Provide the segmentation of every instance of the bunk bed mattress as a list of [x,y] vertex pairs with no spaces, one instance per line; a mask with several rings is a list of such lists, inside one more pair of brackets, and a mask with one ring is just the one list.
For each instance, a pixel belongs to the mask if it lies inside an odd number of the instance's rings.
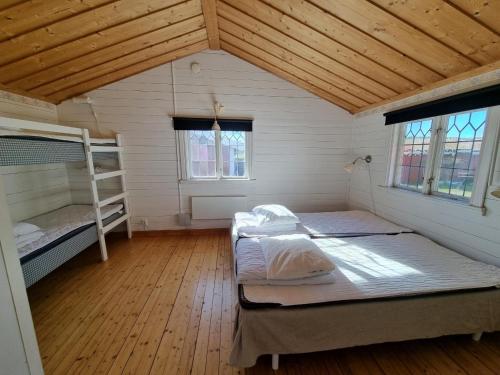
[[[89,205],[70,205],[25,221],[26,222],[39,226],[43,232],[43,236],[38,240],[24,246],[17,250],[22,263],[30,259],[33,254],[39,250],[44,249],[49,249],[51,244],[56,242],[59,243],[59,240],[79,229],[95,223],[95,214],[93,206]],[[123,210],[123,204],[116,204],[103,207],[101,210],[103,220],[108,218],[113,215]]]
[[[274,306],[300,306],[352,301],[395,298],[455,291],[500,287],[500,268],[475,261],[443,247],[424,237],[416,234],[400,234],[396,236],[379,235],[364,237],[314,239],[315,243],[333,258],[336,265],[334,284],[288,286],[246,285],[240,286],[240,303],[245,307]],[[243,241],[239,241],[236,248],[249,245]]]

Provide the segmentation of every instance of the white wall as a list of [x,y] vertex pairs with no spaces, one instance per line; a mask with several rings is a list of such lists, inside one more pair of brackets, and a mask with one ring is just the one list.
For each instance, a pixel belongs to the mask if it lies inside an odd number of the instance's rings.
[[[172,65],[168,64],[109,85],[89,93],[98,116],[98,134],[107,136],[111,132],[123,133],[126,147],[125,157],[128,187],[135,231],[143,228],[139,221],[147,217],[149,224],[148,230],[178,228],[176,216],[178,212],[177,162],[174,133],[170,116],[174,112],[173,86],[175,91],[176,114],[211,116],[214,100],[220,101],[225,107],[225,116],[254,117],[253,147],[253,181],[199,182],[181,182],[183,211],[190,212],[190,196],[198,195],[246,194],[249,198],[249,206],[267,202],[280,202],[297,211],[323,211],[345,208],[349,176],[341,169],[350,159],[351,119],[349,114],[279,78],[224,52],[208,51],[176,61],[173,66],[174,76],[172,80]],[[88,104],[76,104],[68,101],[58,106],[59,119],[62,124],[97,128]],[[193,221],[192,227],[213,227],[229,225],[227,221]],[[190,69],[191,63],[197,61],[201,66],[201,73],[193,74]]]
[[[374,114],[354,120],[353,127],[353,156],[362,156],[370,154],[374,157],[371,166],[372,182],[371,188],[374,195],[375,206],[377,214],[396,222],[414,229],[442,244],[475,258],[500,265],[500,200],[488,195],[486,201],[486,215],[482,216],[481,210],[466,205],[395,189],[385,188],[387,167],[389,162],[393,126],[384,126],[384,117],[380,114]],[[352,173],[349,203],[351,208],[372,208],[372,201],[370,193],[369,175],[367,169],[359,168]],[[496,184],[500,185],[500,158],[496,166]]]
[[[12,220],[17,221],[32,217],[58,208],[71,203],[68,177],[65,165],[62,163],[41,165],[0,167],[0,175],[4,175],[4,180],[10,212]],[[0,116],[36,120],[57,123],[57,111],[54,105],[17,95],[4,92],[0,92]]]

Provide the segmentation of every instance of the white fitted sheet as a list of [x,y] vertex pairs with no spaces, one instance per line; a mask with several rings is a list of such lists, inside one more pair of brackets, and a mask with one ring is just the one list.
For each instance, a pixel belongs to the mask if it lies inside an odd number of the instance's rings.
[[267,275],[265,259],[263,251],[258,238],[243,238],[238,241],[235,252],[236,264],[236,279],[238,284],[255,285],[311,285],[331,283],[335,281],[333,273],[300,279],[301,280],[268,280]]
[[335,283],[323,285],[277,286],[265,286],[243,285],[244,297],[250,302],[259,303],[276,303],[286,306],[303,305],[328,302],[360,300],[418,295],[492,287],[500,287],[500,268],[475,261],[439,245],[424,237],[416,234],[400,234],[394,235],[379,235],[363,237],[337,238],[323,238],[314,240],[322,250],[330,254],[336,264]]
[[331,236],[346,236],[384,234],[393,234],[407,232],[412,232],[412,230],[402,227],[382,218],[367,211],[353,210],[349,211],[324,212],[318,213],[305,213],[297,214],[301,222],[300,229],[314,237]]
[[[70,232],[84,226],[95,222],[95,214],[93,206],[89,205],[69,205],[25,221],[40,227],[43,234],[41,238],[18,249],[19,259],[47,245]],[[102,218],[105,219],[116,213],[120,212],[123,208],[123,204],[107,205],[101,209]]]
[[296,228],[285,230],[274,230],[271,228],[252,228],[252,224],[258,222],[254,214],[250,212],[246,212],[236,213],[232,224],[236,227],[239,237],[256,237],[273,236],[284,234],[298,234],[303,233],[311,235],[313,237],[328,237],[351,236],[382,234],[392,234],[408,232],[412,232],[412,230],[395,224],[371,213],[366,211],[353,210],[351,211],[321,212],[319,213],[298,213],[297,216],[300,221]]

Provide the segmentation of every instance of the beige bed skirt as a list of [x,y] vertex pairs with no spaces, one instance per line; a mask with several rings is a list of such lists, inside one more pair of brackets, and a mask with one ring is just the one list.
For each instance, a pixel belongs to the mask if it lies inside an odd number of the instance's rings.
[[245,309],[238,305],[230,363],[237,367],[252,367],[261,354],[288,354],[313,352],[378,343],[437,337],[445,335],[495,331],[500,330],[500,289],[425,296],[379,301],[348,303],[292,308],[277,308]]

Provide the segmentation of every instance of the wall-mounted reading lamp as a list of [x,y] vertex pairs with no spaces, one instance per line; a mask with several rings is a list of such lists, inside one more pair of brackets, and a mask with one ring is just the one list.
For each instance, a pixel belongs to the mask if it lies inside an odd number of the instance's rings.
[[372,159],[372,157],[371,155],[367,155],[364,157],[358,157],[352,162],[344,166],[344,170],[348,173],[352,173],[355,166],[357,162],[361,160],[367,163],[367,164],[371,163]]

